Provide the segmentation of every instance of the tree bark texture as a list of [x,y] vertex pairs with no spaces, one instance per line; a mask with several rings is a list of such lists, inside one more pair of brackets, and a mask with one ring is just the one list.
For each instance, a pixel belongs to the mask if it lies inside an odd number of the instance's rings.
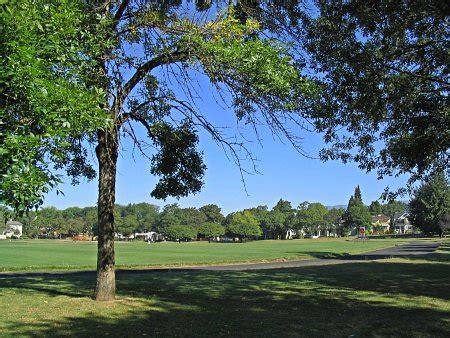
[[105,301],[110,301],[115,299],[115,272],[114,267],[115,263],[114,240],[114,214],[115,192],[116,169],[118,153],[118,140],[116,128],[111,129],[98,132],[98,144],[96,149],[96,153],[99,164],[99,184],[98,207],[98,244],[97,275],[96,286],[94,296],[94,300]]

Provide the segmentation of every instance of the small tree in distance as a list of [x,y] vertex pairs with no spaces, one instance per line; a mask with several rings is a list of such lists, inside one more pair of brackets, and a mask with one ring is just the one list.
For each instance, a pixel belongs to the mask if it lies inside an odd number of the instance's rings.
[[303,203],[302,206],[308,206],[306,207],[301,207],[297,214],[298,223],[300,228],[305,230],[310,233],[312,233],[323,228],[326,224],[326,220],[325,218],[328,213],[328,211],[326,207],[320,203]]
[[223,236],[225,233],[225,229],[222,225],[215,223],[210,222],[206,222],[199,227],[198,232],[199,236],[206,238],[210,241],[211,240],[217,237]]
[[237,212],[232,215],[230,224],[227,227],[227,231],[233,236],[238,237],[241,242],[245,239],[253,238],[258,237],[262,235],[262,231],[258,223],[258,220],[253,216],[251,212],[247,211]]
[[211,222],[220,224],[224,219],[224,217],[222,213],[221,212],[221,208],[218,206],[214,204],[209,204],[199,208],[199,211],[203,213],[205,215],[206,219],[207,222]]
[[168,226],[165,231],[166,236],[173,240],[177,240],[180,241],[182,240],[187,241],[191,240],[197,236],[197,231],[194,227],[186,225],[177,224],[173,224],[173,225]]

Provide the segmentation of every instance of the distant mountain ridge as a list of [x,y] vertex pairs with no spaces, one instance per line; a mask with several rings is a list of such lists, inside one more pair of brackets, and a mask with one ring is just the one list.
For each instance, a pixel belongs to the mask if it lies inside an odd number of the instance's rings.
[[[327,209],[330,210],[334,208],[340,208],[347,209],[347,205],[346,204],[344,205],[338,205],[326,206]],[[403,203],[407,205],[408,205],[409,201],[407,200],[400,200],[399,202]],[[364,205],[367,207],[369,207],[369,205]]]
[[330,210],[334,208],[338,209],[341,208],[346,209],[347,207],[347,205],[335,205],[331,206],[326,206],[327,209]]

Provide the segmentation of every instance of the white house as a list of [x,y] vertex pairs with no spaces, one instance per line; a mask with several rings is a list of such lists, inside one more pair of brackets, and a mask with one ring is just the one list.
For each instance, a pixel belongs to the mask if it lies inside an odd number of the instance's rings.
[[140,237],[143,237],[145,241],[149,241],[154,242],[164,240],[164,236],[156,232],[155,232],[149,231],[151,232],[145,232],[139,233],[137,232],[128,236],[124,236],[124,235],[120,233],[116,233],[115,236],[116,237],[120,239],[136,239]]
[[143,237],[144,237],[145,241],[149,241],[154,242],[160,239],[159,236],[161,235],[155,232],[149,231],[150,232],[134,233],[134,238]]
[[401,212],[394,214],[394,216],[395,221],[394,222],[394,232],[398,234],[404,234],[406,233],[414,230],[413,227],[408,218],[408,214],[404,212],[402,213]]
[[15,238],[19,238],[22,236],[23,232],[23,224],[19,222],[9,220],[11,221],[7,221],[3,229],[0,229],[0,239]]

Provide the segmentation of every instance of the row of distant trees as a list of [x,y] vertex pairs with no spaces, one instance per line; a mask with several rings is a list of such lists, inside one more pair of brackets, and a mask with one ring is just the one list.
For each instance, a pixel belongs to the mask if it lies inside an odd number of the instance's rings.
[[[303,202],[296,209],[289,201],[280,199],[278,203],[270,209],[264,205],[224,215],[220,207],[214,204],[209,204],[199,208],[182,208],[176,204],[166,205],[162,210],[157,206],[146,203],[124,205],[116,205],[115,211],[116,231],[126,237],[136,232],[156,231],[171,239],[213,238],[225,235],[242,239],[251,238],[284,239],[288,230],[303,230],[303,233],[312,233],[318,230],[336,231],[340,235],[345,235],[352,226],[359,225],[371,226],[371,214],[378,214],[378,204],[372,203],[369,208],[364,206],[359,196],[359,186],[351,199],[347,210],[340,208],[329,209],[320,203]],[[59,210],[53,207],[45,207],[37,213],[32,212],[18,220],[24,224],[24,232],[28,237],[46,236],[53,237],[68,236],[76,234],[97,234],[97,207],[91,207],[82,208],[76,207]],[[379,205],[382,211],[389,207],[386,205]]]
[[[448,183],[444,174],[438,174],[417,189],[416,194],[409,204],[395,200],[385,204],[373,200],[368,207],[363,202],[360,186],[356,186],[354,194],[350,197],[347,208],[328,208],[320,203],[302,202],[295,208],[290,201],[281,199],[271,209],[265,205],[230,213],[225,216],[218,205],[209,204],[199,208],[182,208],[177,204],[165,205],[161,211],[158,206],[146,203],[123,205],[116,205],[115,212],[116,232],[126,236],[139,232],[155,231],[170,239],[189,239],[198,238],[209,239],[226,235],[243,239],[253,238],[276,239],[285,239],[288,230],[294,230],[304,234],[310,234],[319,230],[332,232],[340,236],[347,235],[352,229],[363,226],[370,231],[378,231],[373,228],[372,216],[382,214],[389,216],[392,232],[395,214],[408,211],[413,224],[427,233],[440,233],[448,227],[448,217],[450,201]],[[78,234],[97,235],[97,207],[72,207],[62,210],[46,206],[37,213],[31,212],[19,219],[24,225],[24,233],[30,237],[44,236],[53,237],[68,236]]]

